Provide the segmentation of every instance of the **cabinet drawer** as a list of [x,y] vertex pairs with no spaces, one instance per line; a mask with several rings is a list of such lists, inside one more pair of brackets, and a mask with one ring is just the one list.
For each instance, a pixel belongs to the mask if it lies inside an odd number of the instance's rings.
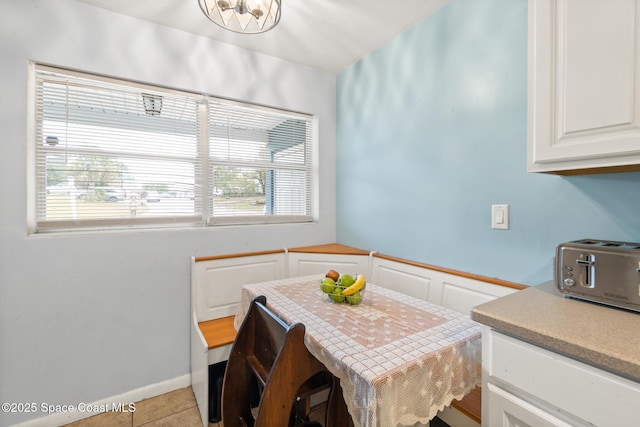
[[489,398],[489,406],[491,409],[488,414],[488,425],[492,427],[520,427],[525,426],[548,427],[576,427],[576,423],[569,424],[561,420],[539,408],[525,401],[495,385],[489,384],[487,387],[487,395]]
[[486,339],[484,343],[489,354],[488,381],[511,385],[520,390],[523,396],[531,396],[588,423],[600,426],[610,425],[636,427],[638,420],[636,406],[640,399],[640,384],[609,373],[569,358],[507,336],[487,328]]

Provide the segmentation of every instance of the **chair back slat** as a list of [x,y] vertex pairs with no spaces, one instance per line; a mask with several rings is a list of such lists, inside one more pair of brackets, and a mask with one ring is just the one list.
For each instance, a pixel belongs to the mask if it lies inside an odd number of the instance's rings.
[[250,348],[250,364],[258,378],[259,382],[264,386],[277,357],[284,345],[289,329],[288,325],[266,308],[266,301],[263,305],[260,301],[256,301],[256,309],[251,313],[249,318],[252,337],[249,344],[254,346]]
[[269,372],[261,362],[255,357],[255,356],[251,355],[247,357],[247,361],[255,377],[258,382],[260,387],[263,388],[266,384],[267,380],[269,376]]

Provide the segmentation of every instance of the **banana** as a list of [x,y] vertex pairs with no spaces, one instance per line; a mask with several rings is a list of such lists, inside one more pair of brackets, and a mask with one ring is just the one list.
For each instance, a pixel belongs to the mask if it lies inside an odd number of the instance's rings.
[[347,296],[349,296],[355,293],[363,288],[365,284],[365,276],[362,274],[358,274],[356,280],[352,285],[348,287],[343,290],[342,295]]

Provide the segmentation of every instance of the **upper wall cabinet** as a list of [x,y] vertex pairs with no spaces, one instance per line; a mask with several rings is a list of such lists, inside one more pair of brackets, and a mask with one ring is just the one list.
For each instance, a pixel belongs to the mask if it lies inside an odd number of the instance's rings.
[[529,0],[528,172],[548,172],[566,175],[631,171],[640,171],[640,0]]

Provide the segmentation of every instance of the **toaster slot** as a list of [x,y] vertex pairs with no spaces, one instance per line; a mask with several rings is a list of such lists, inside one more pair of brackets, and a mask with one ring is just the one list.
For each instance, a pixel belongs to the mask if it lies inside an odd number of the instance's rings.
[[580,254],[576,262],[581,268],[579,268],[578,283],[582,286],[590,288],[595,288],[595,270],[596,264],[595,255],[591,254]]
[[584,240],[580,240],[573,242],[575,243],[589,245],[596,245],[601,243],[603,242],[599,240],[587,239],[582,239]]

